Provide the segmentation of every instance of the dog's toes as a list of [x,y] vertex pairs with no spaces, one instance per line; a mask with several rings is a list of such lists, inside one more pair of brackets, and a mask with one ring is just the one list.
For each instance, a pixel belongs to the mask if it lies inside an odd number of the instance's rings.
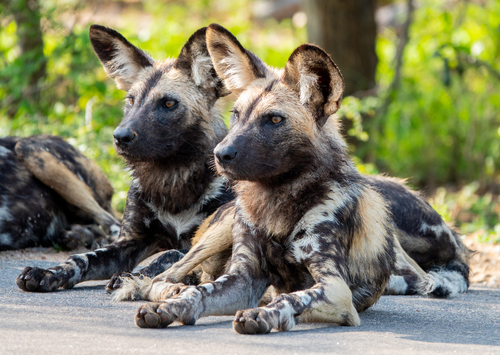
[[261,315],[262,311],[258,308],[244,311],[238,311],[233,322],[233,327],[236,332],[240,334],[265,334],[270,332],[271,328]]
[[172,323],[176,318],[169,310],[167,304],[163,303],[149,303],[140,307],[135,317],[135,322],[138,327],[143,328],[162,328],[166,327]]
[[19,288],[24,291],[33,292],[49,292],[57,290],[58,287],[55,276],[52,272],[44,269],[36,268],[26,267],[22,272],[16,279],[16,283]]

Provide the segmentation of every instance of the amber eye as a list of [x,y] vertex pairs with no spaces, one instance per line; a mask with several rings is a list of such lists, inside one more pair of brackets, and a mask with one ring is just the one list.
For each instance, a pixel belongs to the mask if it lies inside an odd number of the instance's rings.
[[126,101],[129,105],[133,106],[134,102],[134,99],[130,97],[128,97],[127,96]]
[[281,122],[283,119],[282,117],[278,116],[274,116],[271,118],[271,122],[274,124],[277,124]]
[[165,102],[165,106],[168,108],[172,108],[175,104],[176,102],[172,100],[168,100]]

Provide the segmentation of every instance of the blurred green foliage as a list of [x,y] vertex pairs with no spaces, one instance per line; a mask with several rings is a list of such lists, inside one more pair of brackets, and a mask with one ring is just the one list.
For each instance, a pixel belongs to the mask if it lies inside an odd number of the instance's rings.
[[[492,193],[478,195],[477,191],[494,191],[500,184],[500,2],[492,0],[472,1],[421,0],[418,4],[410,31],[410,40],[405,49],[401,83],[385,115],[381,118],[378,113],[394,74],[394,59],[398,38],[394,28],[383,28],[378,37],[378,97],[345,98],[339,114],[353,122],[349,134],[362,142],[353,153],[360,169],[367,173],[383,172],[400,177],[411,177],[411,183],[418,187],[435,187],[449,184],[466,187],[455,194],[438,188],[433,204],[448,220],[459,223],[466,233],[478,227],[485,230],[485,240],[494,240],[500,231],[500,224],[498,195]],[[16,24],[11,16],[0,17],[0,135],[29,135],[43,133],[61,135],[99,165],[110,179],[115,189],[113,207],[122,212],[130,179],[123,170],[125,163],[115,154],[112,144],[112,132],[122,118],[122,103],[125,93],[116,89],[114,83],[106,77],[92,49],[88,36],[89,23],[81,14],[90,11],[84,1],[72,0],[60,1],[48,0],[43,2],[41,12],[45,55],[47,59],[47,76],[41,85],[40,98],[35,102],[28,100],[23,89],[26,85],[28,73],[36,68],[36,60],[27,53],[20,55],[16,35]],[[272,66],[282,67],[293,50],[308,39],[305,28],[296,28],[290,19],[254,21],[251,17],[250,0],[234,1],[219,0],[161,1],[146,0],[135,4],[132,11],[122,13],[119,20],[109,16],[111,23],[100,23],[115,28],[136,45],[147,51],[155,58],[177,56],[184,43],[195,30],[214,22],[222,24],[236,35],[241,42]],[[461,220],[460,213],[450,212],[452,205],[473,215]]]
[[[376,140],[369,147],[373,149],[379,169],[401,177],[410,177],[420,186],[434,187],[448,183],[461,184],[477,180],[484,188],[499,184],[500,156],[500,1],[486,1],[482,2],[426,0],[421,2],[415,13],[415,18],[410,30],[410,40],[405,49],[401,84],[385,116],[374,120],[373,126],[366,128]],[[378,81],[382,92],[388,87],[392,76],[396,37],[392,30],[384,30],[378,38],[377,50],[379,58]],[[361,107],[373,98],[362,99]]]

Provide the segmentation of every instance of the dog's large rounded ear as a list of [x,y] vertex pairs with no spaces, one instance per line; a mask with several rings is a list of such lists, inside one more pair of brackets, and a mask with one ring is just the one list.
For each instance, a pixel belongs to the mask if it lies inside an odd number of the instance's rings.
[[264,78],[267,70],[265,64],[256,56],[244,48],[230,31],[217,24],[211,24],[207,30],[207,46],[215,68],[220,77],[224,79],[227,87],[236,94],[242,93],[250,83],[259,78]]
[[176,63],[176,67],[191,76],[197,86],[204,87],[208,89],[212,88],[214,89],[216,98],[222,97],[227,95],[230,93],[229,89],[225,86],[224,81],[218,76],[207,48],[206,37],[207,28],[205,27],[198,30],[191,36],[182,49]]
[[298,92],[302,104],[310,109],[313,113],[319,126],[323,126],[329,116],[333,114],[339,109],[344,89],[344,82],[341,74],[338,68],[329,55],[320,48],[314,45],[305,44],[298,47],[291,55],[286,65],[283,76],[286,84],[293,89]]
[[145,68],[153,65],[154,61],[150,56],[140,49],[131,44],[128,40],[115,30],[99,25],[92,25],[89,30],[89,34],[92,46],[102,64],[107,75],[115,80],[118,88],[124,90],[128,91],[132,85],[136,82],[138,73]]

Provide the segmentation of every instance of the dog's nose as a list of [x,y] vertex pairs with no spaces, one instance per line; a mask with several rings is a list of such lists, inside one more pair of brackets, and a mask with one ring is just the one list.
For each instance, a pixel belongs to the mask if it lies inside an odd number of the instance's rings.
[[226,146],[219,149],[218,148],[215,150],[215,154],[217,159],[219,163],[223,164],[227,164],[232,162],[236,157],[238,153],[236,149],[232,146]]
[[117,127],[114,131],[113,134],[114,139],[116,144],[122,147],[124,147],[128,146],[135,140],[137,135],[131,130],[128,128]]

